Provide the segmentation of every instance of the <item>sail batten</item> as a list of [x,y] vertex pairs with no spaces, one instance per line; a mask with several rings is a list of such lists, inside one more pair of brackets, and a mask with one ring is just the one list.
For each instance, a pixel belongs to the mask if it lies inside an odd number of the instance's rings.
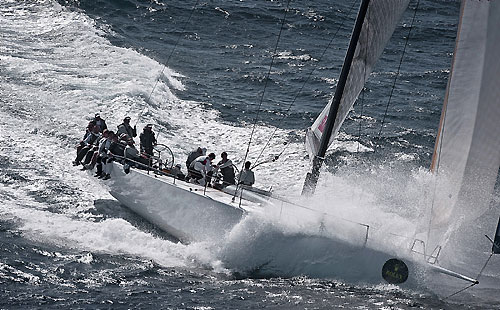
[[[330,136],[329,145],[332,143],[347,115],[356,100],[373,68],[384,49],[402,15],[409,4],[409,0],[377,0],[370,2],[353,59],[342,98],[340,103],[333,130]],[[319,147],[324,128],[333,99],[332,98],[306,133],[306,148],[311,159],[318,154]]]

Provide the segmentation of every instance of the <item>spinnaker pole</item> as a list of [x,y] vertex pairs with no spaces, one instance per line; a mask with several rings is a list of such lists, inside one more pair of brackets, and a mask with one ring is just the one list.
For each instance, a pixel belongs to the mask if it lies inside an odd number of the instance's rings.
[[302,195],[309,195],[314,193],[319,177],[319,172],[324,160],[324,158],[334,126],[345,87],[356,49],[370,0],[363,0],[360,7],[352,34],[339,79],[329,112],[325,127],[321,137],[320,145],[318,151],[313,160],[312,171],[307,174],[303,188]]

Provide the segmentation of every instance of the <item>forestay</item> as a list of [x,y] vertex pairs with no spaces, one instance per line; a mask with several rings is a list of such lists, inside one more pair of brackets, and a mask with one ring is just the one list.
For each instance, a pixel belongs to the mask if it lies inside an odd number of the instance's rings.
[[[358,96],[371,72],[392,34],[403,13],[408,5],[409,0],[375,0],[370,2],[367,13],[361,32],[347,80],[345,90],[342,97],[332,133],[330,137],[329,144],[331,144],[339,129]],[[332,98],[312,125],[307,131],[306,136],[306,148],[311,159],[317,154],[321,138],[333,98]]]
[[436,173],[438,177],[429,230],[430,245],[443,244],[449,233],[463,220],[471,220],[482,214],[488,207],[497,177],[500,161],[500,63],[497,58],[500,47],[500,1],[466,0],[462,2],[461,13],[453,61],[441,118],[431,169]]

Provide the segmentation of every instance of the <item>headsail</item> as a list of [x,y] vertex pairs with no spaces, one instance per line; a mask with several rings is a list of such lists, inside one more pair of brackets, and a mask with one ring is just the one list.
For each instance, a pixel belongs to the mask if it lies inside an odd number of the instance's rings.
[[500,1],[463,0],[460,20],[452,66],[431,168],[437,175],[436,199],[432,211],[429,235],[431,246],[442,242],[444,230],[460,219],[472,219],[482,214],[488,207],[499,169],[500,161],[500,65],[497,54],[500,49]]
[[[335,123],[330,139],[329,145],[331,144],[339,129],[362,89],[366,81],[392,34],[403,13],[408,5],[409,0],[376,0],[370,2],[353,60],[349,73],[344,93],[343,93]],[[333,98],[332,98],[313,124],[307,131],[306,138],[306,148],[311,159],[317,154],[322,134],[328,115]]]

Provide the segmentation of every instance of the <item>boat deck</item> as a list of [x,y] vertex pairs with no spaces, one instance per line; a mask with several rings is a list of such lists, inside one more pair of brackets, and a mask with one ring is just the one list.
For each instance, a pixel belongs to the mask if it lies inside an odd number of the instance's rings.
[[237,188],[233,185],[227,187],[221,190],[210,187],[197,184],[178,179],[170,175],[153,170],[149,171],[140,169],[134,169],[135,172],[152,177],[162,182],[175,186],[180,189],[212,199],[232,206],[236,208],[240,208],[246,211],[254,210],[258,207],[262,207],[264,204],[273,203],[270,197],[253,192],[246,186],[240,186]]

